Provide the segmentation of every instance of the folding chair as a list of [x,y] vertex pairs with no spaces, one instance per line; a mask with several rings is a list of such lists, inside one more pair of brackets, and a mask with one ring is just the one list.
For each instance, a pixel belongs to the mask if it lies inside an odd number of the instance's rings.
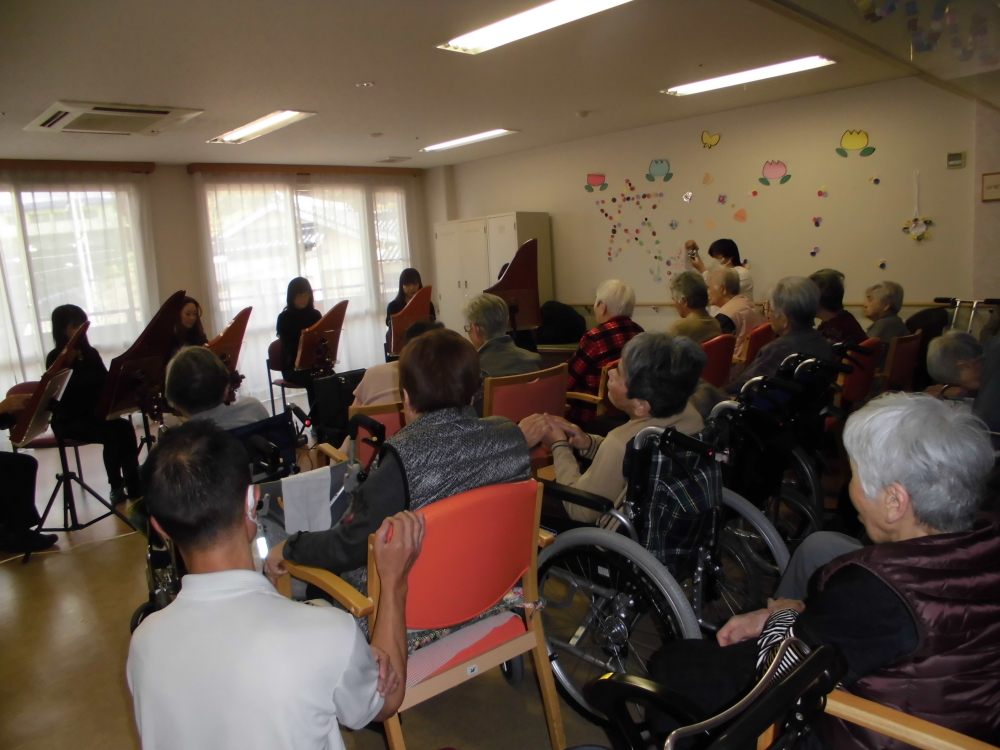
[[701,344],[701,347],[708,357],[708,361],[700,377],[714,386],[720,388],[729,382],[736,342],[736,337],[731,334],[723,334]]
[[[533,480],[477,488],[439,501],[420,509],[427,523],[423,549],[409,575],[406,614],[407,630],[427,630],[449,627],[470,621],[489,610],[514,586],[521,582],[526,604],[538,602],[537,556],[540,539],[541,486]],[[510,611],[491,616],[415,651],[408,659],[405,697],[400,711],[404,711],[487,670],[530,651],[534,661],[553,750],[565,749],[565,736],[539,610],[529,605],[523,617]],[[376,627],[380,584],[372,550],[373,536],[369,538],[368,580],[369,596],[365,596],[328,571],[285,562],[290,574],[279,579],[279,592],[290,597],[292,576],[323,588],[356,617],[368,616],[371,633]],[[384,723],[389,750],[405,750],[398,713]]]
[[281,389],[281,394],[284,411],[287,406],[285,391],[287,389],[294,389],[305,390],[305,387],[291,382],[282,378],[272,380],[271,373],[275,371],[281,371],[283,362],[282,355],[282,347],[280,339],[271,343],[268,348],[268,356],[266,362],[270,396],[272,411],[272,416],[276,415],[275,404],[273,392],[273,386],[278,385]]

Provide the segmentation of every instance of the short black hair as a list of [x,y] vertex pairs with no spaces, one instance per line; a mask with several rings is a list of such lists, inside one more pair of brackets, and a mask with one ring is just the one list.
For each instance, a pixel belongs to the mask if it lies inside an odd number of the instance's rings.
[[185,347],[178,352],[170,362],[168,366],[164,395],[169,403],[192,415],[217,407],[223,402],[226,388],[230,382],[230,374],[226,366],[215,354],[205,347]]
[[193,420],[183,425],[168,430],[153,449],[141,470],[142,487],[148,512],[182,549],[202,549],[207,547],[221,534],[235,527],[245,516],[246,495],[250,480],[250,460],[242,443],[210,420]]
[[731,260],[733,267],[742,265],[739,250],[737,244],[731,239],[720,239],[711,243],[708,252],[709,256],[715,258],[723,258]]
[[403,342],[404,346],[418,336],[430,331],[444,328],[444,324],[439,321],[429,321],[421,320],[412,324],[406,329]]
[[423,414],[446,408],[457,408],[469,406],[482,384],[482,375],[477,351],[470,341],[456,332],[448,329],[431,330],[415,338],[402,349],[399,361],[399,389],[407,393],[411,406],[416,412]]
[[313,291],[310,282],[305,277],[296,277],[289,282],[286,293],[286,309],[295,309],[294,300],[300,294],[308,293],[310,297],[307,309],[315,309]]
[[844,295],[843,274],[833,269],[823,269],[810,275],[809,279],[820,289],[820,308],[832,312],[838,312],[843,310],[843,299]]

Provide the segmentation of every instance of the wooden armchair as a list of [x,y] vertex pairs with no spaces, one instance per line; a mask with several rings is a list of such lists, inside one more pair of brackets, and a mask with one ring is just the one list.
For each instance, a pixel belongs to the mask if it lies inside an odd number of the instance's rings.
[[[495,606],[514,585],[521,584],[527,604],[538,602],[537,548],[552,541],[551,535],[539,533],[542,487],[534,480],[478,488],[436,502],[420,510],[427,523],[422,553],[409,574],[405,624],[410,631],[446,628],[475,619]],[[524,653],[530,653],[534,661],[553,750],[564,750],[566,742],[539,609],[527,606],[524,617],[509,611],[491,616],[416,651],[408,658],[405,695],[401,712]],[[356,617],[367,617],[372,632],[377,622],[380,583],[369,538],[368,596],[363,595],[333,573],[285,561],[290,574],[279,579],[279,592],[291,596],[290,576],[315,584],[335,598]],[[405,750],[398,713],[385,722],[389,750]]]
[[720,388],[729,382],[736,342],[736,337],[731,334],[723,334],[701,344],[701,347],[709,359],[700,377],[715,387]]
[[[567,364],[564,363],[548,369],[520,375],[485,379],[483,387],[483,416],[504,416],[516,423],[533,414],[540,413],[559,415],[564,413],[566,400]],[[531,448],[532,469],[537,469],[552,463],[552,454],[543,444]]]
[[913,379],[918,365],[922,336],[921,330],[911,335],[893,338],[890,343],[883,372],[876,375],[876,392],[891,391],[912,391]]
[[610,369],[616,368],[620,360],[614,360],[614,361],[602,367],[598,393],[595,395],[578,392],[566,392],[566,399],[582,401],[596,405],[598,416],[605,414],[621,414],[622,412],[612,405],[608,396],[608,382]]

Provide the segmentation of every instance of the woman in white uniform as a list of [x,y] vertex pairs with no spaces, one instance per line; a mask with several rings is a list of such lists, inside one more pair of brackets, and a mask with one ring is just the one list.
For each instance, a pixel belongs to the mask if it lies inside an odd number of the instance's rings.
[[[742,264],[738,247],[732,239],[718,239],[711,244],[708,251],[709,256],[716,260],[721,268],[733,268],[740,277],[740,293],[753,301],[753,280],[751,274]],[[693,240],[688,240],[685,245],[692,267],[706,278],[709,272],[700,256],[698,244]]]

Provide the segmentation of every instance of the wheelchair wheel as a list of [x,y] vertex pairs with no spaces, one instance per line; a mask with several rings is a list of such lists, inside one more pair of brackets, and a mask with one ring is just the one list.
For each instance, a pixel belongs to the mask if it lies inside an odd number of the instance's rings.
[[770,497],[762,510],[767,518],[776,529],[790,551],[794,551],[808,535],[823,528],[822,514],[818,513],[812,501],[804,496],[789,483],[785,482],[782,486],[778,497]]
[[140,605],[133,614],[130,624],[130,633],[134,633],[137,628],[146,617],[155,612],[158,611],[156,605],[152,602],[147,601]]
[[706,592],[702,606],[702,620],[711,625],[722,625],[731,616],[761,607],[774,592],[790,558],[788,549],[778,532],[759,509],[736,493],[724,488],[723,502],[727,510],[720,536],[714,549],[712,563],[707,571]]
[[825,495],[822,485],[821,471],[816,460],[801,447],[797,446],[789,453],[790,467],[786,473],[785,486],[789,485],[796,491],[809,503],[812,510],[812,515],[820,521],[817,530],[822,528],[822,522],[825,504]]
[[520,684],[524,677],[524,658],[522,654],[500,665],[501,671],[506,682],[512,686],[516,686]]
[[588,704],[583,689],[590,681],[610,672],[647,677],[649,660],[665,643],[684,638],[702,638],[697,619],[682,589],[657,559],[638,544],[619,534],[600,528],[582,528],[564,532],[539,556],[539,591],[546,604],[541,614],[553,671],[561,690],[574,708],[589,719],[603,721],[607,718]]

